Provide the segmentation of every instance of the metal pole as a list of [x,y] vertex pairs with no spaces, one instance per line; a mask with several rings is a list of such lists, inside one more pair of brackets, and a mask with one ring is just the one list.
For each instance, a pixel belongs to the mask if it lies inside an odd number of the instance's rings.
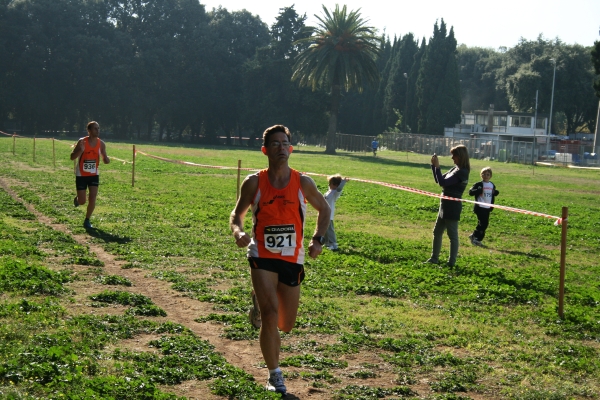
[[559,299],[558,314],[561,319],[564,319],[564,296],[565,274],[566,247],[567,225],[568,211],[568,207],[562,207],[562,214],[561,225],[562,229],[561,234],[561,247],[560,266],[559,289]]
[[241,160],[238,160],[237,179],[237,191],[236,200],[239,199],[240,193],[240,180],[241,164]]
[[136,150],[135,145],[133,145],[132,165],[132,187],[134,187],[135,177],[135,168]]
[[[536,98],[534,119],[533,126],[533,136],[532,157],[532,164],[534,168],[535,166],[535,154],[534,156],[536,145],[536,136],[537,118],[538,98],[538,94],[539,90],[536,90]],[[535,170],[535,168],[532,169]]]
[[405,100],[405,109],[403,119],[403,131],[407,133],[407,123],[406,123],[408,108],[408,77],[407,73],[403,73],[403,75],[406,81]]
[[511,137],[511,152],[510,154],[511,162],[513,161],[514,145],[514,137],[515,136]]
[[600,101],[599,101],[597,117],[596,122],[595,132],[592,151],[595,153],[597,153],[596,147],[598,134],[599,134],[600,114]]
[[550,59],[554,64],[553,81],[552,88],[551,103],[549,121],[548,134],[551,134],[552,117],[553,107],[554,87],[555,85],[556,63],[556,59]]

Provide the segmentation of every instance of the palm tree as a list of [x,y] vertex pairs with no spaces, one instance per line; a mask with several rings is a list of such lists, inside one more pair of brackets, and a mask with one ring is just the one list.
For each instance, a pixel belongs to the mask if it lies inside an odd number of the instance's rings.
[[313,91],[321,87],[329,89],[331,94],[331,105],[326,150],[326,154],[335,154],[335,139],[337,124],[337,119],[342,87],[347,91],[354,87],[361,93],[366,83],[373,84],[379,80],[379,73],[376,62],[381,38],[375,36],[375,28],[365,26],[366,21],[361,18],[360,9],[348,13],[345,4],[341,10],[338,4],[331,13],[323,4],[324,17],[315,16],[320,22],[317,27],[308,27],[310,36],[295,43],[300,44],[309,44],[297,57],[293,69],[292,81],[298,80],[300,86],[311,86]]

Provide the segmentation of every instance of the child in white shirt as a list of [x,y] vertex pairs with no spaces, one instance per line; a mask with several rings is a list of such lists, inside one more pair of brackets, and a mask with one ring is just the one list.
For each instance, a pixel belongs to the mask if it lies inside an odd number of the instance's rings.
[[337,237],[334,228],[334,222],[335,204],[338,199],[345,184],[350,178],[344,178],[339,174],[328,176],[329,190],[323,195],[329,205],[331,210],[330,223],[324,238],[324,245],[333,251],[338,251]]
[[[494,204],[495,196],[499,195],[499,192],[491,181],[492,173],[491,167],[486,167],[482,169],[480,174],[482,181],[475,183],[469,191],[469,195],[474,196],[476,202],[489,204]],[[477,215],[478,221],[477,227],[469,237],[473,245],[480,246],[485,236],[485,232],[489,224],[489,216],[493,208],[488,205],[480,204],[475,204],[473,212]]]

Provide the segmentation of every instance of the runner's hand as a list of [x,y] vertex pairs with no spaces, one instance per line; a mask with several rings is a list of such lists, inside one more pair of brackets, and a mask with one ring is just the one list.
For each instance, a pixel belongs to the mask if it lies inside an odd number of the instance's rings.
[[250,244],[251,240],[251,238],[244,232],[240,232],[237,237],[236,240],[236,245],[239,247],[246,247]]
[[322,245],[321,243],[317,241],[311,240],[309,246],[308,251],[309,249],[309,256],[314,259],[322,252]]

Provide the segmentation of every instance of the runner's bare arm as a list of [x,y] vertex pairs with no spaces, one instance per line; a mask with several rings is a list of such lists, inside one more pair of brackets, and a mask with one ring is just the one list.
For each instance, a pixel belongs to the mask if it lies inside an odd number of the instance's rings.
[[250,243],[251,239],[250,236],[245,233],[243,228],[244,224],[244,218],[252,202],[254,196],[258,187],[258,177],[255,175],[250,175],[244,179],[241,187],[240,196],[233,211],[232,212],[230,218],[230,227],[238,247],[247,247]]
[[[308,202],[317,210],[318,214],[317,225],[313,236],[323,236],[328,228],[330,221],[330,215],[331,211],[327,202],[323,196],[318,190],[314,181],[309,176],[301,175],[301,182],[302,188]],[[315,258],[322,252],[322,243],[311,240],[309,247],[309,256]]]
[[102,140],[101,142],[101,153],[103,160],[104,163],[106,164],[110,163],[110,159],[107,154],[106,151],[106,147],[104,142]]
[[74,147],[72,152],[70,156],[70,159],[73,160],[78,159],[76,158],[80,157],[84,150],[83,140],[81,138]]

